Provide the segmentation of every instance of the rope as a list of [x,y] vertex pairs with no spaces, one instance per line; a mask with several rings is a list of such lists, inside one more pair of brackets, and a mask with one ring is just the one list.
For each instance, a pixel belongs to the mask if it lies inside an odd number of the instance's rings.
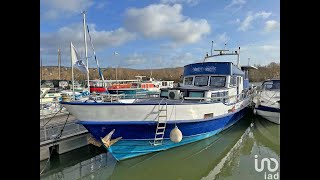
[[[54,139],[55,140],[52,144],[54,145],[51,147],[54,147],[56,144],[58,140],[62,135],[64,129],[69,117],[70,113],[71,112],[69,112],[65,122],[60,132]],[[46,168],[48,164],[48,162],[49,162],[54,148],[53,148],[52,148],[48,159],[43,169],[41,170],[40,175],[41,175]]]
[[[276,92],[273,92],[273,95],[270,97],[266,92],[271,92],[269,91],[265,91],[264,95],[265,94],[268,99],[269,97],[269,100],[267,100],[267,105],[269,103],[272,98],[276,95]],[[270,105],[272,105],[271,103]],[[261,95],[260,94],[260,96],[261,96]],[[274,103],[273,102],[273,104],[274,104]]]
[[40,128],[42,128],[48,124],[59,112],[64,108],[62,107],[58,110],[60,111],[57,111],[45,124]]
[[94,56],[98,69],[98,72],[102,80],[103,83],[104,81],[103,72],[102,74],[98,60],[96,56],[95,50],[92,42],[91,35],[90,34],[88,24],[87,26],[87,30],[89,37],[89,41],[90,39],[91,46]]

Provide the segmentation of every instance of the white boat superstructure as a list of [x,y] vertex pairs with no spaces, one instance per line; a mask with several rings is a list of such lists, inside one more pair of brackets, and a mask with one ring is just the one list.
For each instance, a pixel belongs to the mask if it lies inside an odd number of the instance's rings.
[[254,99],[255,107],[255,108],[254,112],[259,115],[272,122],[278,124],[280,124],[280,80],[276,79],[274,80],[268,80],[263,82],[260,90],[257,90],[257,93]]

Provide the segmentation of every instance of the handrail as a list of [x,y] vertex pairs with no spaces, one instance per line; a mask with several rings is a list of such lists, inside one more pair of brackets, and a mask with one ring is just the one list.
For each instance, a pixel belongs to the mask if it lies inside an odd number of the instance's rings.
[[237,97],[248,93],[241,93],[237,95],[228,96],[214,97],[183,97],[183,99],[190,100],[196,100],[200,99],[198,100],[211,99],[229,99],[235,97]]
[[[202,100],[208,100],[209,102],[213,102],[213,100],[217,100],[218,99],[223,100],[219,102],[230,104],[228,103],[233,103],[229,101],[231,100],[229,99],[236,97],[236,100],[234,101],[238,102],[240,99],[245,99],[250,98],[254,95],[253,92],[243,92],[237,95],[228,96],[216,97],[183,97],[182,100],[183,103],[183,100],[200,100],[198,101],[202,102]],[[244,98],[243,95],[246,95]],[[241,97],[239,98],[237,97]]]
[[159,101],[159,105],[161,105],[161,102],[165,99],[167,98],[162,98],[160,102]]

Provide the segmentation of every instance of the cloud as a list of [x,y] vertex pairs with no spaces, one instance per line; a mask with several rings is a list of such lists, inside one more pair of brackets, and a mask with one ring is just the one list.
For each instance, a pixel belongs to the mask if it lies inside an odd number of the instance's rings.
[[269,20],[265,22],[265,26],[264,28],[265,32],[270,32],[276,30],[280,28],[280,23],[274,20]]
[[172,40],[176,43],[193,43],[199,41],[202,37],[210,32],[210,26],[205,19],[196,20],[186,17],[181,14],[182,6],[179,4],[171,5],[173,6],[162,4],[153,4],[143,8],[131,8],[126,11],[125,16],[125,26],[128,30],[132,31],[137,32],[147,38],[157,39],[162,38],[168,38]]
[[235,13],[237,12],[242,9],[242,8],[246,3],[246,1],[244,0],[232,0],[229,4],[224,7],[225,10],[231,10],[233,15]]
[[232,0],[226,7],[225,5],[225,9],[232,8],[230,7],[235,7],[239,8],[240,6],[240,8],[247,2],[244,0]]
[[165,49],[169,49],[170,50],[174,49],[178,47],[178,44],[174,43],[163,43],[165,44],[161,44],[160,47],[160,48]]
[[[81,24],[72,24],[74,25],[67,26],[60,28],[57,32],[45,33],[40,33],[40,45],[43,50],[44,51],[49,54],[56,54],[57,48],[61,47],[62,52],[69,53],[69,48],[71,40],[75,46],[78,50],[78,52],[84,51],[83,44],[83,29]],[[103,49],[107,47],[112,47],[119,46],[123,44],[128,41],[135,39],[135,34],[129,32],[123,28],[119,28],[113,31],[97,31],[95,24],[88,24],[93,43],[95,50]],[[88,49],[91,49],[89,38],[87,35]]]
[[197,5],[198,4],[200,0],[160,0],[160,3],[167,4],[175,4],[179,3],[177,4],[185,3],[191,6]]
[[224,33],[217,35],[217,37],[215,39],[214,43],[219,44],[223,43],[224,44],[229,42],[230,38],[226,33],[225,31]]
[[134,53],[133,55],[126,57],[124,61],[123,66],[132,66],[144,64],[147,62],[147,58],[143,55],[138,53]]
[[105,7],[106,4],[101,2],[102,3],[98,3],[96,6],[97,9],[101,9]]
[[250,11],[247,16],[241,23],[239,28],[237,29],[241,31],[246,31],[252,27],[251,23],[256,20],[259,19],[265,19],[269,17],[272,13],[270,12],[260,11],[262,12],[258,12],[254,14],[253,15]]
[[179,55],[172,56],[170,59],[170,63],[166,65],[168,66],[166,67],[182,67],[186,65],[187,64],[193,63],[197,61],[198,61],[200,60],[196,60],[194,56],[191,53],[187,52],[186,53]]
[[42,14],[43,18],[52,20],[57,18],[69,16],[75,14],[80,14],[81,12],[82,11],[87,9],[94,4],[93,1],[94,0],[41,0],[41,4],[43,4],[44,11]]
[[242,46],[241,47],[241,64],[247,64],[248,60],[249,57],[250,59],[250,64],[255,64],[266,65],[270,63],[271,62],[280,62],[280,41],[278,40],[272,40],[274,41],[264,42],[259,42]]

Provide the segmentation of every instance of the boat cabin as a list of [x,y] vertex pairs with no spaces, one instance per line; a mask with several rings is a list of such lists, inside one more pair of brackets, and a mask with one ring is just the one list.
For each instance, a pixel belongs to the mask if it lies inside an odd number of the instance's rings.
[[183,97],[183,99],[196,100],[213,101],[217,102],[232,103],[237,101],[241,97],[241,93],[248,87],[244,87],[244,79],[245,73],[239,67],[235,65],[231,62],[205,62],[201,63],[197,63],[186,65],[184,68],[183,78],[183,82],[182,86],[177,88],[171,89],[166,89],[162,90],[160,96],[163,97],[167,97],[170,99],[179,99]]

